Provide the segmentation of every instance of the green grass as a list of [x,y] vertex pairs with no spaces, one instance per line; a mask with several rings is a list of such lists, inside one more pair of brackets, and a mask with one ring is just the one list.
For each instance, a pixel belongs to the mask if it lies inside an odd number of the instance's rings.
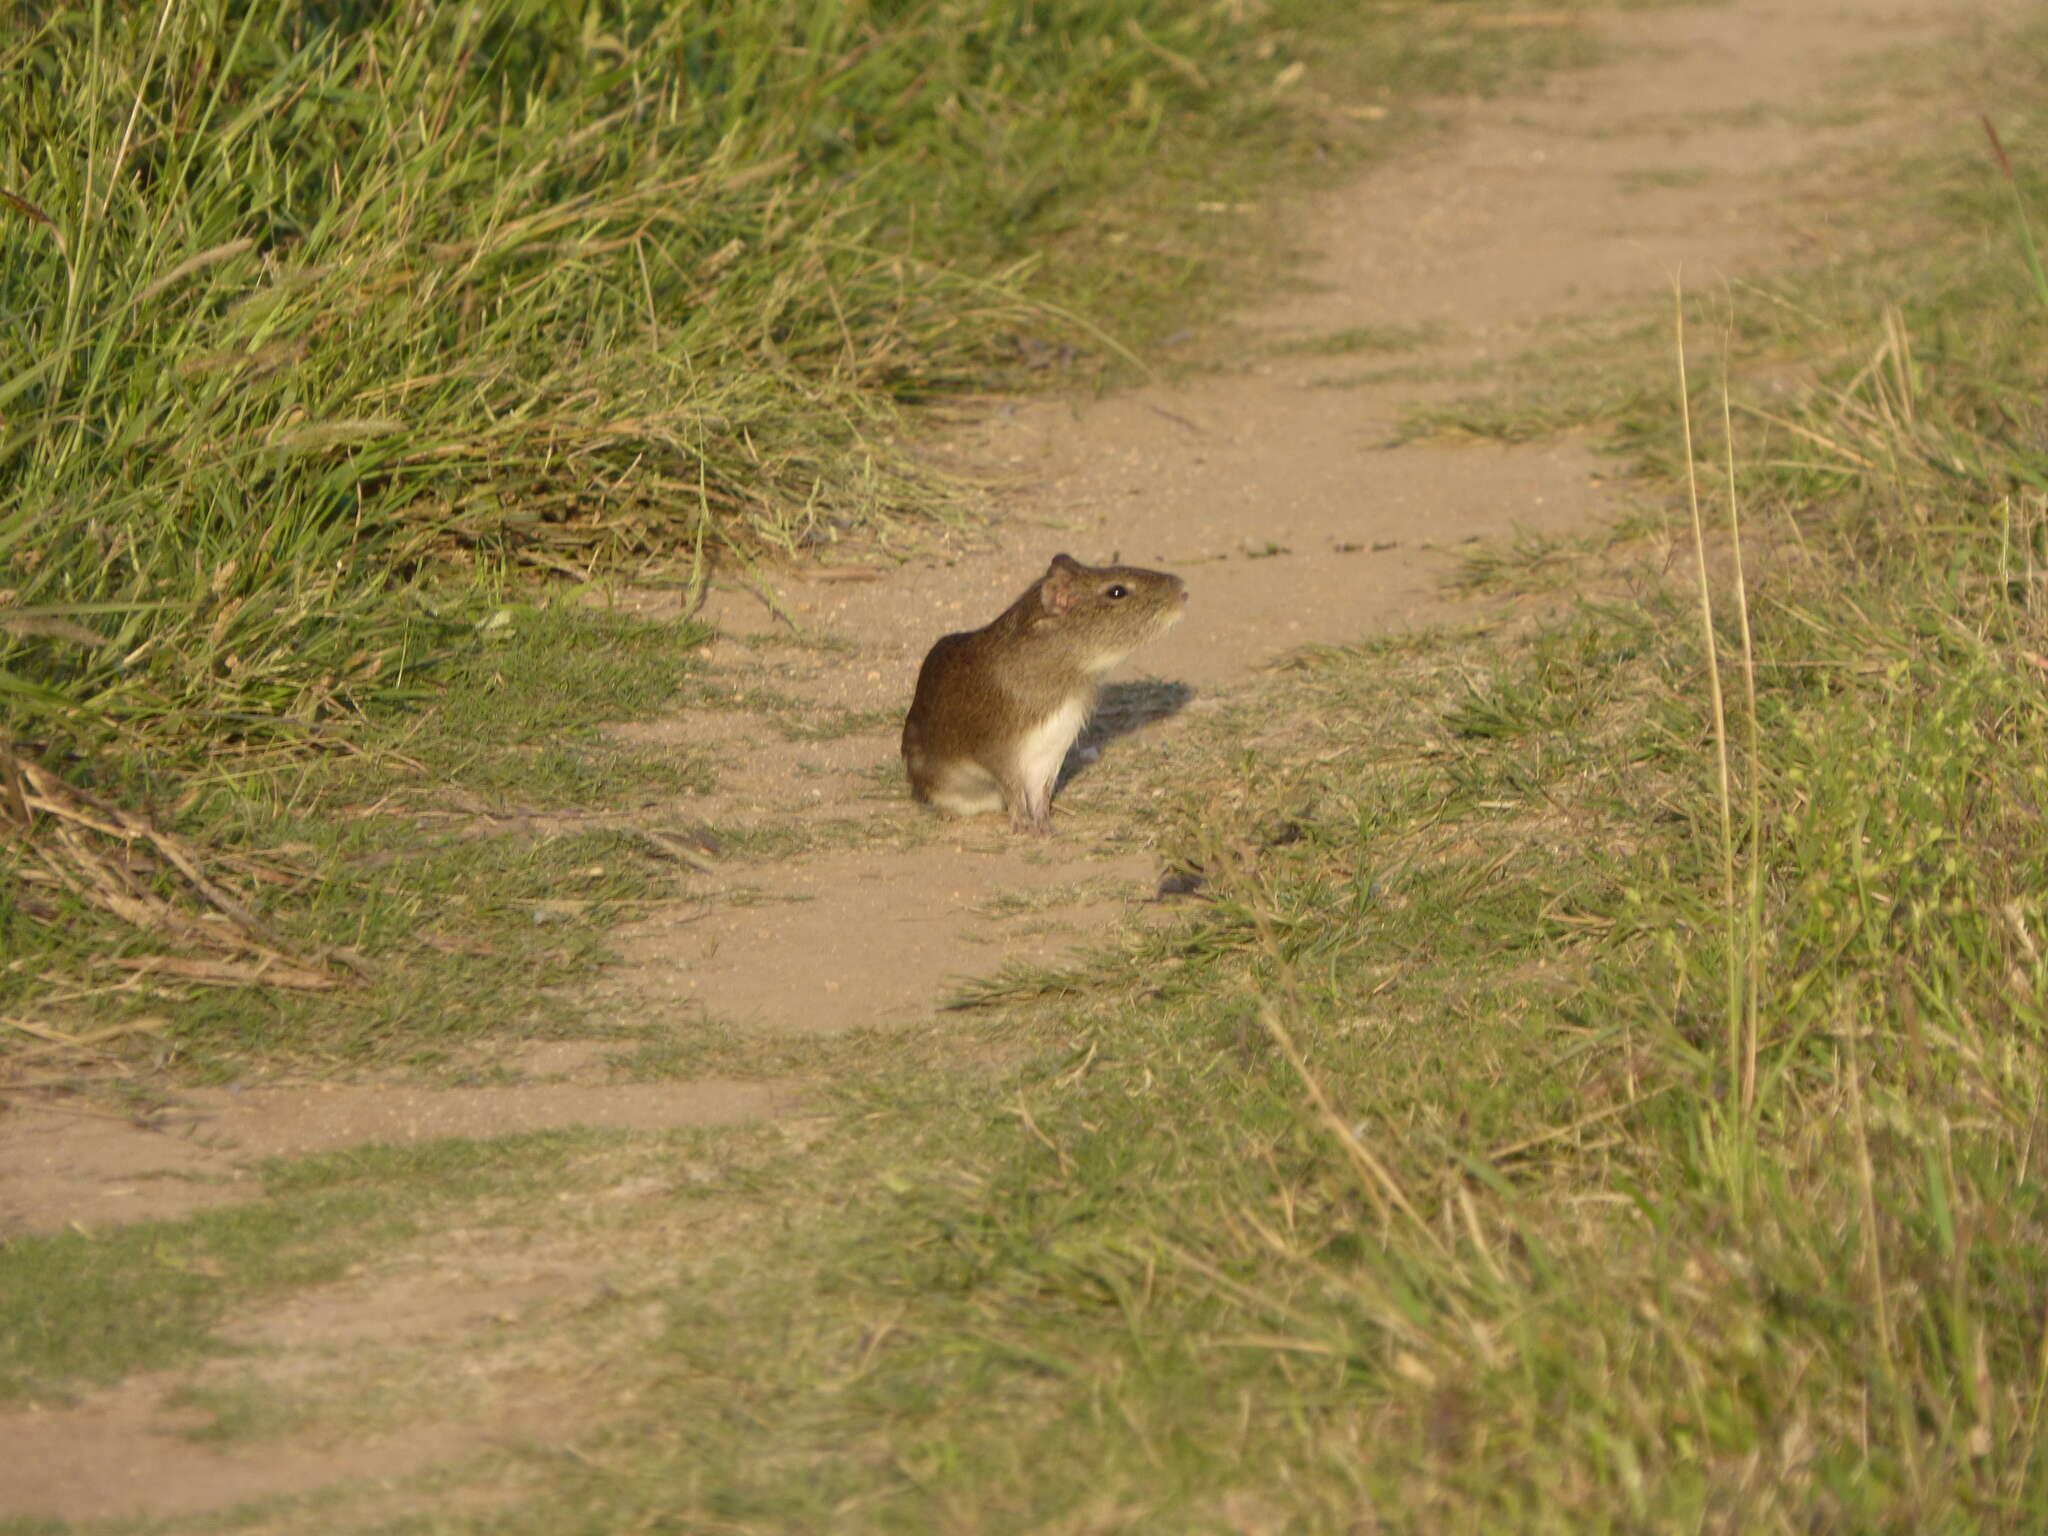
[[[1445,402],[1410,409],[1403,414],[1393,441],[1477,439],[1514,443],[1536,441],[1575,429],[1602,430],[1640,457],[1655,443],[1668,447],[1656,434],[1670,423],[1664,418],[1663,366],[1669,333],[1658,318],[1627,314],[1552,324],[1557,338],[1527,352],[1503,378],[1495,375],[1481,388]],[[1704,322],[1712,313],[1695,298],[1696,317]],[[1668,470],[1672,461],[1668,453],[1660,465]],[[1339,385],[1371,380],[1334,380]]]
[[[656,623],[563,602],[548,604],[513,603],[496,607],[476,623],[477,644],[449,660],[431,711],[388,717],[353,735],[350,745],[363,761],[387,771],[400,759],[423,791],[442,784],[483,800],[487,808],[546,810],[615,803],[628,794],[702,792],[713,784],[717,767],[704,751],[682,748],[666,755],[610,744],[599,726],[650,716],[688,694],[696,667],[693,653],[712,633],[703,625]],[[344,795],[351,789],[344,777],[325,787],[329,794]]]
[[1377,325],[1345,328],[1331,333],[1288,341],[1275,349],[1284,353],[1317,356],[1339,356],[1363,353],[1392,353],[1412,350],[1427,345],[1441,338],[1441,327],[1433,325]]
[[333,734],[328,752],[223,752],[199,773],[137,775],[123,786],[138,800],[175,795],[162,814],[197,845],[219,849],[214,874],[242,892],[292,955],[344,950],[356,963],[335,990],[193,985],[161,977],[150,987],[113,987],[119,961],[179,947],[50,886],[0,882],[0,931],[11,960],[0,972],[0,1010],[35,1015],[43,997],[67,994],[70,1028],[156,1021],[122,1058],[218,1080],[283,1064],[436,1068],[465,1040],[556,1033],[570,1027],[568,1008],[548,990],[591,972],[609,952],[605,935],[621,913],[671,890],[674,853],[656,837],[622,825],[577,823],[593,812],[655,820],[714,782],[717,766],[703,750],[655,751],[616,744],[598,726],[654,712],[687,691],[703,627],[633,620],[566,601],[547,606],[513,605],[491,610],[436,668],[443,689],[414,709]]
[[172,1221],[10,1239],[0,1273],[0,1400],[29,1397],[48,1403],[80,1388],[238,1351],[214,1331],[232,1310],[277,1295],[321,1285],[427,1234],[436,1216],[458,1209],[489,1226],[478,1206],[494,1204],[508,1209],[582,1183],[578,1169],[609,1142],[596,1132],[529,1133],[490,1142],[442,1141],[401,1148],[363,1148],[267,1165],[264,1200]]
[[0,1362],[0,1394],[13,1398],[114,1380],[132,1371],[167,1368],[223,1350],[212,1329],[231,1305],[266,1292],[315,1285],[339,1277],[350,1258],[411,1235],[414,1228],[379,1202],[343,1198],[288,1204],[268,1203],[166,1223],[144,1223],[89,1237],[73,1233],[10,1242],[0,1312],[7,1319],[5,1357]]

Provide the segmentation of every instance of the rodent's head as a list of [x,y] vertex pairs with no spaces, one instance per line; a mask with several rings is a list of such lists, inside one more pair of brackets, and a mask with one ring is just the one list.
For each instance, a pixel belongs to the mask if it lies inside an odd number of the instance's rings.
[[1184,581],[1169,573],[1122,565],[1087,567],[1063,553],[1056,555],[1035,589],[1040,613],[1033,632],[1042,635],[1057,635],[1069,641],[1077,652],[1075,659],[1088,672],[1107,671],[1138,646],[1158,636],[1181,618],[1189,596]]

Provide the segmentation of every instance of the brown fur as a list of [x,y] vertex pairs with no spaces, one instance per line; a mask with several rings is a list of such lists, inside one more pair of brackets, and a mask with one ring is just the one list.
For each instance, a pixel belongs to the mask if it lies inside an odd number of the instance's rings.
[[1050,832],[1050,794],[1062,760],[1093,707],[1100,677],[1140,645],[1164,632],[1182,615],[1188,592],[1180,577],[1129,566],[1088,567],[1063,554],[1009,608],[982,629],[942,637],[924,660],[902,735],[902,749],[914,798],[956,815],[994,806],[997,795],[1016,828]]

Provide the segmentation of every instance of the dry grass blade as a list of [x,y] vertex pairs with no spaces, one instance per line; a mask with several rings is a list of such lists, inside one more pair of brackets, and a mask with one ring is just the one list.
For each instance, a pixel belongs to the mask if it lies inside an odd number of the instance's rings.
[[256,243],[251,237],[241,237],[221,244],[185,259],[148,284],[137,293],[133,302],[138,306],[147,304],[150,300],[192,274],[216,263],[232,259],[252,249]]
[[0,189],[0,202],[40,225],[50,233],[60,252],[68,258],[68,248],[61,228],[43,209],[24,197],[4,189]]
[[1437,1248],[1442,1241],[1414,1207],[1400,1183],[1336,1110],[1321,1083],[1310,1070],[1275,1008],[1261,1007],[1261,1021],[1308,1094],[1319,1121],[1338,1144],[1359,1175],[1361,1186],[1383,1223],[1391,1221],[1391,1212],[1397,1210]]
[[1714,746],[1724,911],[1730,923],[1727,965],[1728,1059],[1732,1097],[1746,1109],[1752,1085],[1745,1077],[1741,1066],[1744,1056],[1740,952],[1735,940],[1737,908],[1732,787],[1727,721],[1709,573],[1707,543],[1699,492],[1697,462],[1694,450],[1687,365],[1683,287],[1674,279],[1674,339],[1678,379],[1678,401],[1686,487],[1694,545],[1701,637]]
[[227,986],[266,985],[313,991],[332,991],[340,982],[335,974],[282,963],[267,957],[252,963],[190,959],[161,956],[115,958],[107,963],[117,968],[139,974],[167,976],[203,984]]
[[[284,941],[235,896],[206,874],[207,855],[138,812],[112,805],[62,779],[8,747],[0,745],[0,833],[22,856],[26,883],[52,885],[131,926],[190,948],[241,957],[234,963],[152,956],[115,962],[129,968],[221,984],[284,986],[325,991],[343,984],[359,962],[335,951],[304,960],[287,955]],[[185,896],[183,903],[160,892],[166,879]]]
[[[0,1038],[8,1032],[28,1037],[28,1043],[10,1042],[7,1054],[8,1069],[0,1083],[0,1093],[19,1093],[40,1088],[77,1089],[83,1072],[109,1065],[115,1058],[109,1047],[115,1042],[163,1031],[171,1022],[164,1015],[149,1015],[76,1034],[33,1019],[0,1015]],[[57,1067],[56,1076],[29,1077],[18,1069],[30,1060]]]
[[[1382,1225],[1391,1226],[1397,1213],[1437,1251],[1443,1248],[1442,1239],[1417,1210],[1393,1170],[1366,1145],[1313,1072],[1282,1015],[1284,1007],[1263,1001],[1258,1009],[1261,1026],[1282,1055],[1309,1098],[1316,1117],[1343,1152]],[[1305,1015],[1295,974],[1278,938],[1269,908],[1259,893],[1259,876],[1241,849],[1212,845],[1202,862],[1220,873],[1227,870],[1246,883],[1246,908],[1263,948],[1278,973],[1286,1017],[1299,1022]]]
[[1841,1038],[1847,1068],[1841,1075],[1847,1086],[1855,1159],[1859,1244],[1878,1350],[1876,1369],[1891,1398],[1900,1428],[1899,1443],[1908,1475],[1917,1495],[1922,1481],[1916,1438],[1912,1431],[1910,1400],[1898,1374],[1896,1344],[1882,1251],[1882,1235],[1862,1079],[1854,1029],[1844,1029]]
[[105,636],[60,616],[41,612],[26,612],[14,609],[0,609],[0,632],[22,636],[40,636],[59,639],[90,647],[101,647],[110,643]]
[[1877,466],[1872,461],[1847,446],[1838,438],[1828,436],[1810,426],[1744,401],[1735,407],[1750,416],[1791,433],[1827,450],[1858,469],[1871,470]]
[[1754,1107],[1757,1095],[1759,1027],[1761,1006],[1763,906],[1762,809],[1762,746],[1757,697],[1755,637],[1752,630],[1747,581],[1743,556],[1740,499],[1737,488],[1733,422],[1729,388],[1724,374],[1722,393],[1722,414],[1730,539],[1741,654],[1747,761],[1747,839],[1749,860],[1743,944],[1747,982],[1743,1005],[1743,1037],[1741,1053],[1741,1102],[1746,1109]]
[[0,1026],[27,1034],[51,1046],[67,1049],[88,1049],[111,1039],[141,1033],[151,1033],[163,1029],[169,1021],[160,1016],[132,1020],[83,1035],[75,1035],[32,1020],[0,1015]]
[[2044,266],[2027,214],[2018,179],[2001,138],[1989,115],[1981,114],[1980,120],[2002,176],[2012,191],[2016,222],[2029,272],[2034,279],[2036,292],[2048,304],[2048,271]]
[[0,822],[11,828],[21,828],[24,834],[31,823],[19,761],[4,744],[0,744]]

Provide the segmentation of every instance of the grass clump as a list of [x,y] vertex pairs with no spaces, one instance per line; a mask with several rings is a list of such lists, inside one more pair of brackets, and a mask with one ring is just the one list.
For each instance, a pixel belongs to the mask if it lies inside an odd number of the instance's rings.
[[294,1211],[276,1205],[200,1216],[178,1223],[142,1223],[100,1236],[67,1233],[12,1241],[0,1271],[0,1315],[7,1319],[5,1355],[0,1360],[0,1398],[18,1398],[118,1379],[133,1370],[162,1368],[209,1355],[222,1348],[211,1331],[231,1302],[266,1290],[296,1288],[335,1279],[351,1254],[410,1235],[410,1226],[366,1200],[308,1202]]
[[268,1164],[264,1200],[172,1221],[140,1223],[90,1234],[82,1230],[11,1238],[0,1258],[0,1402],[27,1398],[51,1406],[79,1387],[116,1381],[125,1375],[243,1351],[219,1338],[216,1327],[237,1305],[338,1280],[428,1232],[437,1214],[489,1204],[501,1212],[587,1179],[578,1163],[608,1140],[595,1132],[544,1132],[500,1138],[493,1142],[431,1141],[404,1148],[360,1149]]
[[[663,752],[619,744],[600,725],[657,710],[689,688],[702,626],[654,623],[565,603],[498,606],[440,664],[446,691],[354,731],[315,734],[326,751],[249,747],[216,754],[202,774],[131,771],[119,788],[175,825],[216,886],[235,893],[277,955],[331,958],[306,984],[281,984],[260,964],[198,980],[149,966],[194,952],[178,928],[129,921],[85,883],[70,889],[24,854],[17,877],[0,883],[0,1012],[62,1026],[8,1041],[69,1062],[77,1086],[142,1060],[219,1080],[286,1063],[436,1067],[459,1044],[484,1034],[545,1035],[566,1027],[566,1007],[547,990],[591,971],[607,953],[605,935],[620,913],[669,891],[674,851],[619,822],[645,807],[684,803],[716,778],[711,756],[686,746]],[[137,1037],[78,1054],[48,1045],[107,1029],[131,1028]]]

